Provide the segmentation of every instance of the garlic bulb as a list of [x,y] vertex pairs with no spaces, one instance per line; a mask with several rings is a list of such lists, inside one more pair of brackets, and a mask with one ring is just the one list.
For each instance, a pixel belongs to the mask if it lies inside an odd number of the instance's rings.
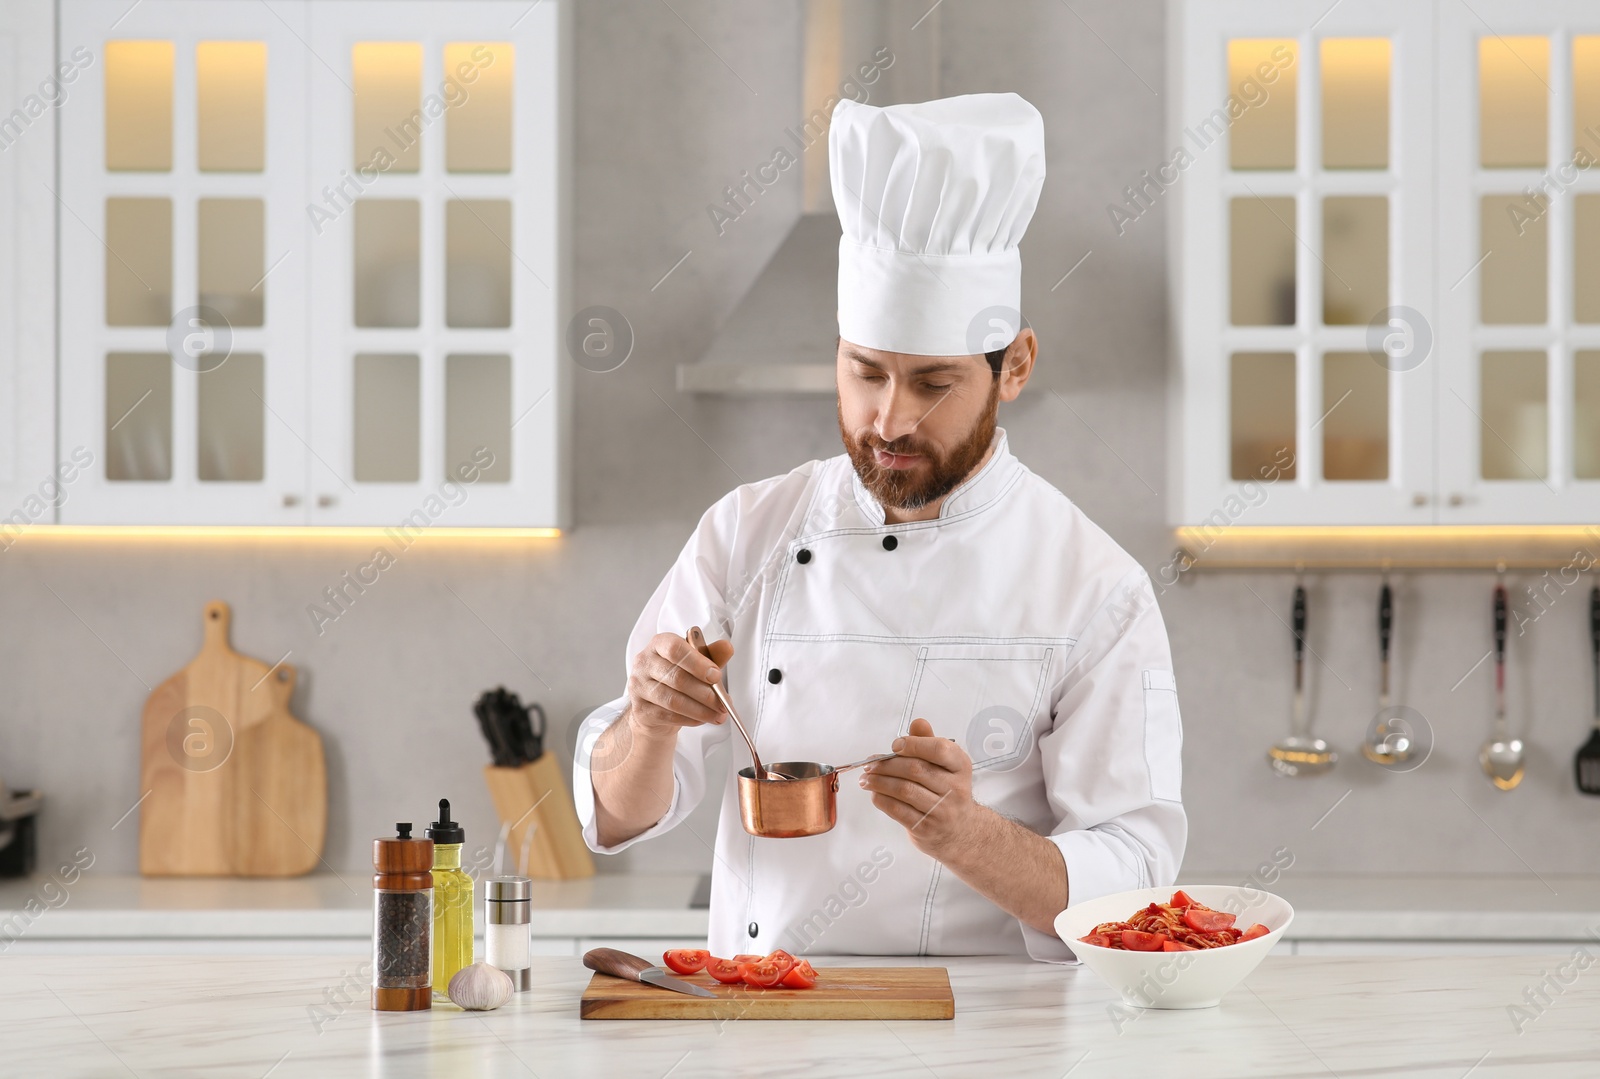
[[503,971],[484,962],[476,962],[461,969],[451,978],[447,988],[449,998],[460,1007],[469,1010],[493,1010],[504,1004],[512,995],[514,988],[511,978]]

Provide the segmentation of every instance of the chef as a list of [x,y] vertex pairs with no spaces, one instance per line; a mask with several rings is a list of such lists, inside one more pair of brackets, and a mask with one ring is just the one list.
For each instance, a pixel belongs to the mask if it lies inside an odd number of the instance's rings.
[[[709,509],[640,615],[628,642],[626,691],[583,721],[573,779],[578,812],[591,849],[611,854],[679,827],[708,793],[707,754],[733,731],[710,686],[721,679],[765,760],[845,763],[892,749],[902,756],[842,777],[836,827],[820,836],[757,839],[742,829],[734,770],[750,763],[742,739],[731,745],[716,835],[695,835],[713,853],[709,949],[720,956],[785,949],[796,954],[1023,954],[1047,962],[1073,959],[1052,921],[1071,902],[1174,881],[1187,836],[1180,791],[1181,725],[1168,641],[1147,573],[1072,502],[1013,455],[996,410],[1022,393],[1039,354],[1035,332],[1022,325],[1020,244],[1045,177],[1043,118],[1029,102],[1011,93],[971,95],[881,108],[841,100],[829,128],[831,185],[840,221],[836,384],[843,454],[733,489]],[[689,648],[684,633],[702,626],[716,663]]]

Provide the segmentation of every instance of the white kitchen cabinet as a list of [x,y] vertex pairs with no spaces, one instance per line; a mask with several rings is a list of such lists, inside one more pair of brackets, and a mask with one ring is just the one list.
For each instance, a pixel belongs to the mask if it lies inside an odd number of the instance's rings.
[[1546,0],[1537,4],[1490,0],[1472,7],[1440,6],[1439,216],[1455,225],[1440,233],[1439,521],[1452,524],[1485,524],[1512,521],[1584,525],[1600,518],[1600,259],[1600,6],[1571,0]]
[[[1600,173],[1578,167],[1565,179],[1550,164],[1567,160],[1591,126],[1600,163],[1600,9],[1566,0],[1531,5],[1499,2],[1467,8],[1447,2],[1205,0],[1169,5],[1169,57],[1179,91],[1171,97],[1171,153],[1111,211],[1113,225],[1126,232],[1161,199],[1169,202],[1176,358],[1171,410],[1169,517],[1175,525],[1575,524],[1600,517],[1600,265],[1588,251],[1600,243]],[[1510,205],[1543,183],[1551,193],[1532,224],[1517,232]],[[1485,165],[1477,152],[1485,139],[1507,160]]]
[[63,523],[559,527],[565,521],[565,388],[558,323],[564,274],[568,5],[500,0],[333,0],[265,5],[174,0],[60,0],[62,54],[81,43],[91,56],[79,104],[61,119],[61,303],[60,407],[61,443],[91,446],[98,461],[59,516]]
[[0,115],[0,550],[8,547],[32,525],[53,523],[59,502],[75,494],[80,473],[68,447],[57,467],[54,418],[55,284],[50,261],[55,223],[54,170],[56,109],[83,98],[82,61],[66,56],[64,73],[52,64],[52,10],[46,2],[0,4],[0,96],[9,111]]

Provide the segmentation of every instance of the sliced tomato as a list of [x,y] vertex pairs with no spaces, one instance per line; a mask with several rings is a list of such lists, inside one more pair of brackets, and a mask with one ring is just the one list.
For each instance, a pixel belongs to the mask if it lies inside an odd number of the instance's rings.
[[1200,950],[1193,946],[1176,940],[1168,939],[1164,939],[1162,945],[1162,951],[1167,952],[1195,951]]
[[797,961],[795,957],[786,951],[779,949],[766,956],[763,961],[778,966],[785,974],[796,965]]
[[785,987],[796,989],[806,989],[813,988],[817,981],[817,973],[807,960],[801,959],[783,975],[780,984]]
[[1082,942],[1101,947],[1109,948],[1114,947],[1113,937],[1108,933],[1092,933],[1078,939]]
[[734,961],[715,957],[711,957],[704,968],[709,975],[720,983],[727,984],[741,983],[744,979],[745,965]]
[[663,959],[666,966],[675,973],[682,975],[697,973],[705,968],[711,955],[707,950],[675,949],[664,952]]
[[1182,890],[1174,891],[1170,904],[1171,906],[1183,908],[1189,907],[1194,901]]
[[1267,927],[1259,923],[1255,923],[1245,930],[1239,938],[1239,942],[1255,939],[1267,935],[1271,932]]
[[753,964],[745,964],[743,977],[746,984],[756,988],[770,988],[777,985],[783,978],[787,971],[774,964],[763,961]]
[[732,961],[745,964],[756,963],[761,961],[766,957],[761,955],[747,954],[739,954],[734,956]]
[[1163,942],[1167,939],[1158,934],[1134,930],[1124,930],[1121,934],[1122,945],[1128,950],[1137,951],[1163,951]]
[[1208,933],[1232,927],[1236,919],[1235,914],[1207,909],[1198,909],[1191,906],[1183,915],[1183,922],[1195,931]]

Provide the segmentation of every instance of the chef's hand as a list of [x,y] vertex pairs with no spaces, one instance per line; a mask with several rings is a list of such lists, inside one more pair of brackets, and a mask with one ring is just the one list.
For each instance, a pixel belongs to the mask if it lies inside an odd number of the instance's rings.
[[627,718],[634,733],[647,737],[675,736],[678,730],[707,723],[721,724],[726,715],[710,686],[721,679],[724,668],[734,652],[733,644],[726,640],[709,643],[710,660],[693,648],[683,636],[668,632],[656,634],[633,659],[627,686],[629,704]]
[[901,756],[867,766],[859,783],[871,793],[874,806],[905,827],[915,847],[934,858],[967,835],[974,812],[979,809],[972,795],[972,760],[954,740],[934,737],[932,725],[924,718],[914,719],[906,736],[896,739],[891,748]]

